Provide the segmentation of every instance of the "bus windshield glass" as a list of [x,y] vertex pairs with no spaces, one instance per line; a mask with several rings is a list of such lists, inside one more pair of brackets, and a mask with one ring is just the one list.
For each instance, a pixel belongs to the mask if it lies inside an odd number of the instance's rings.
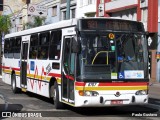
[[[81,51],[78,58],[79,68],[78,78],[83,79],[113,79],[119,79],[120,74],[122,74],[122,79],[141,79],[147,77],[147,64],[148,60],[147,55],[148,57],[147,50],[147,43],[145,39],[144,35],[140,34],[122,33],[109,33],[105,32],[105,33],[98,34],[98,32],[90,32],[86,33],[82,31],[80,35]],[[137,72],[140,74],[139,77],[133,75],[131,76],[126,76],[131,72],[135,73]]]

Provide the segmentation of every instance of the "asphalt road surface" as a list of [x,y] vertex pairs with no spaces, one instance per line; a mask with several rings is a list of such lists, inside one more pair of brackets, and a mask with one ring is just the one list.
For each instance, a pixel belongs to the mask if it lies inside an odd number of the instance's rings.
[[[4,84],[0,79],[0,95],[3,95],[5,100],[6,100],[7,105],[6,104],[2,104],[2,99],[0,102],[0,116],[7,116],[9,117],[4,117],[0,119],[11,120],[35,120],[46,120],[50,119],[55,120],[90,120],[130,120],[134,119],[139,120],[139,119],[154,120],[159,120],[160,114],[160,99],[152,98],[149,99],[149,104],[147,105],[126,106],[117,107],[89,108],[76,108],[68,106],[65,107],[65,109],[59,110],[54,109],[54,105],[50,99],[31,93],[27,92],[27,93],[14,94],[11,89],[11,85]],[[12,118],[10,117],[10,111],[12,115]],[[6,107],[8,108],[4,112],[5,107]]]

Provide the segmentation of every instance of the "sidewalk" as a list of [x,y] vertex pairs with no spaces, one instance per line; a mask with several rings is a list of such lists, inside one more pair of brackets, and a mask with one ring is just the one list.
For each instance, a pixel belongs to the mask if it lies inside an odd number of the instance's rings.
[[160,83],[151,83],[149,87],[149,98],[160,99]]

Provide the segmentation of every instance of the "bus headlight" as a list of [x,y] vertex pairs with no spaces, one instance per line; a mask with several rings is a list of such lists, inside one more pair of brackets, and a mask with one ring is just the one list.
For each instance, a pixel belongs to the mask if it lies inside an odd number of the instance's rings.
[[137,95],[147,95],[147,91],[145,90],[140,90],[135,93]]
[[98,96],[100,94],[98,92],[94,91],[86,91],[80,90],[79,93],[80,96]]

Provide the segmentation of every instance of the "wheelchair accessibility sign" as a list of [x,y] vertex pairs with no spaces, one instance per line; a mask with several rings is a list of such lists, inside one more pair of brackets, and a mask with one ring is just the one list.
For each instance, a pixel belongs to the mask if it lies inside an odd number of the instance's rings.
[[119,72],[118,78],[120,79],[124,79],[125,78],[124,73],[125,72]]

